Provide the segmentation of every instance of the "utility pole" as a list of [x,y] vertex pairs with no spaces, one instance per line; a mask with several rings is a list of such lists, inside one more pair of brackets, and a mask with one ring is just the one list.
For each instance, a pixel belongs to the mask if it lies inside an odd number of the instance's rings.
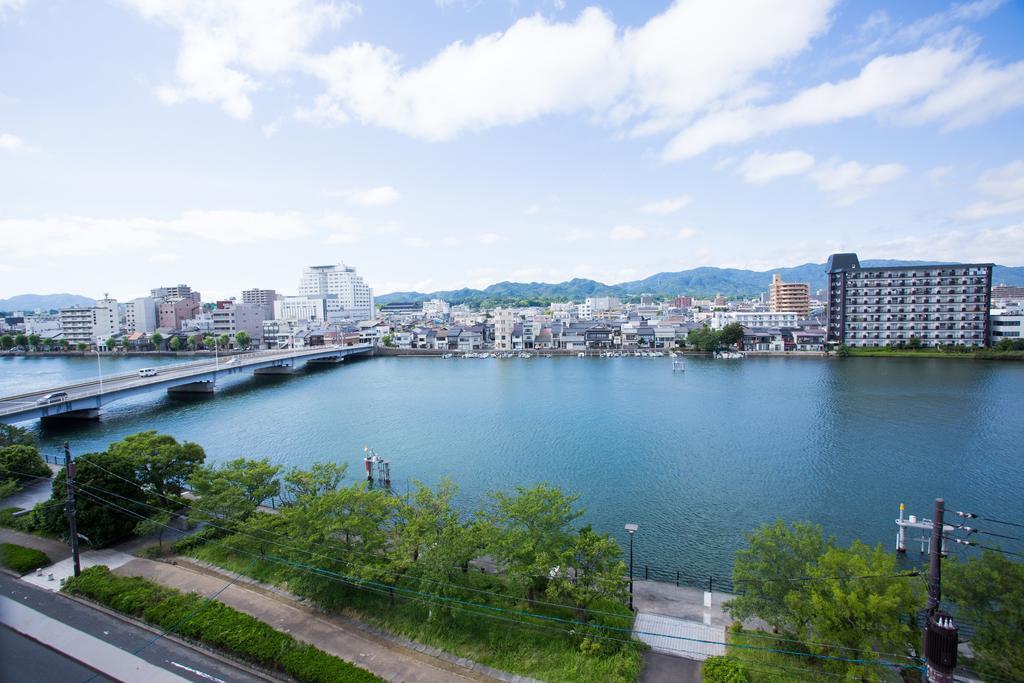
[[940,611],[941,589],[941,564],[943,544],[944,518],[944,500],[938,497],[935,502],[930,546],[930,568],[928,580],[928,605],[926,623],[924,631],[924,647],[927,666],[927,680],[931,683],[954,683],[953,672],[957,663],[958,629],[951,616]]
[[75,464],[72,460],[68,442],[64,442],[65,458],[65,467],[67,478],[67,495],[65,513],[68,519],[72,553],[74,576],[78,577],[81,573],[77,531],[74,486]]

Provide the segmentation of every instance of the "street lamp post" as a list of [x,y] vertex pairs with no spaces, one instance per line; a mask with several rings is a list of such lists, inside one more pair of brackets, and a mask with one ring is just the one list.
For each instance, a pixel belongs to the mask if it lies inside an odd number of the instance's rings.
[[629,607],[631,611],[634,611],[633,595],[633,538],[639,527],[637,524],[630,523],[625,525],[625,529],[629,535],[629,555],[630,559],[629,568]]
[[98,349],[93,349],[93,351],[97,357],[97,362],[99,382],[99,394],[102,398],[103,390],[102,370],[101,365],[101,357]]

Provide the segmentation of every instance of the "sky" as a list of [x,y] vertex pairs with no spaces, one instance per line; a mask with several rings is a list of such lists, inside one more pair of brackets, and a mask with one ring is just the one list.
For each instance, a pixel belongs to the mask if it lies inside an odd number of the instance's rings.
[[277,0],[0,0],[0,295],[63,292],[130,299],[161,285],[189,283],[208,299],[228,297],[255,286],[295,294],[303,266],[343,262],[356,268],[377,293],[484,286],[503,280],[555,282],[578,276],[614,283],[705,265],[759,269],[823,262],[832,251],[855,251],[862,257],[1024,263],[1024,2],[991,0],[941,1],[723,0],[594,3],[546,0]]

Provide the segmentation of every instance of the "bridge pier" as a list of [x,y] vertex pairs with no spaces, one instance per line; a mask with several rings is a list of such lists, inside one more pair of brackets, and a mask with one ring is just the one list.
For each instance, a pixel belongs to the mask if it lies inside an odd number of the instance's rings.
[[215,382],[211,380],[205,380],[203,381],[193,382],[170,387],[166,390],[169,394],[182,393],[192,394],[199,393],[214,393]]
[[43,416],[41,419],[45,421],[66,419],[77,420],[98,420],[100,413],[99,408],[87,408],[85,409],[68,411],[50,415]]
[[276,365],[267,367],[254,369],[253,374],[256,375],[288,375],[293,374],[295,370],[292,365]]

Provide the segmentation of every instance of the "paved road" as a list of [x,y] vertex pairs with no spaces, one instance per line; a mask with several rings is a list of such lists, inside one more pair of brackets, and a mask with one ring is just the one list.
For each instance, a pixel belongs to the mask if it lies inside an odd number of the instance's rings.
[[702,662],[682,658],[651,651],[644,654],[643,667],[640,678],[640,683],[699,683],[703,681],[702,670]]
[[[0,574],[0,595],[16,602],[125,652],[125,657],[154,638],[154,633],[127,623],[64,597],[35,587],[25,582]],[[161,639],[139,652],[137,656],[148,663],[182,679],[199,683],[214,683],[218,680],[227,683],[255,680],[252,673],[166,639]],[[9,657],[5,650],[1,665],[2,680],[19,680],[12,677],[25,675],[36,664]],[[34,681],[57,680],[77,680],[50,675],[29,679]]]
[[91,678],[94,683],[114,682],[113,680],[56,651],[0,624],[0,652],[2,656],[0,667],[0,679],[6,683],[39,683],[43,681],[84,681]]

